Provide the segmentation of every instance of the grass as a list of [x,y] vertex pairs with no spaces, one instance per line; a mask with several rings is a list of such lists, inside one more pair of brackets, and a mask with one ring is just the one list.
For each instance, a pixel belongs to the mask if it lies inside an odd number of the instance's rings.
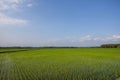
[[[107,48],[55,48],[49,49],[36,49],[24,51],[12,52],[8,53],[10,52],[0,54],[0,80],[115,80],[120,77],[120,49],[111,48],[105,49]],[[6,50],[3,51],[7,51],[7,48]]]

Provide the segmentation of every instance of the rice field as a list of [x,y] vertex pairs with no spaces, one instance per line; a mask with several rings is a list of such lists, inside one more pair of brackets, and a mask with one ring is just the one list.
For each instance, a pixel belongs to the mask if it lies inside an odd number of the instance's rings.
[[6,49],[0,49],[0,80],[118,80],[116,79],[120,78],[120,49],[118,48],[76,48],[46,48],[44,49],[39,49],[21,50],[23,51],[19,50],[14,51],[14,49],[10,50]]

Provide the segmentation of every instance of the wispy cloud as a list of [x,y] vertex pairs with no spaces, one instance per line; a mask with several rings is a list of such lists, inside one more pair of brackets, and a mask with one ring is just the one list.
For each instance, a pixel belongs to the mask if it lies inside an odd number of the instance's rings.
[[4,14],[0,13],[0,24],[5,25],[17,25],[26,24],[28,22],[25,20],[19,19],[10,17]]
[[15,10],[20,8],[21,6],[32,7],[34,5],[32,3],[28,3],[28,1],[26,0],[0,0],[0,10]]
[[120,41],[120,35],[115,35],[104,37],[93,37],[89,35],[86,36],[79,39],[80,42],[89,41]]
[[17,7],[21,6],[19,5],[23,3],[23,0],[0,0],[0,10],[14,10],[19,8]]
[[33,40],[33,38],[29,38],[27,37],[24,39],[18,36],[17,37],[12,35],[12,36],[9,37],[9,35],[7,36],[3,36],[2,41],[0,38],[1,42],[0,40],[0,46],[76,46],[80,47],[87,46],[100,46],[101,44],[112,43],[120,43],[120,35],[115,35],[103,37],[93,37],[89,35],[77,38],[79,37],[74,38],[76,37],[72,38],[74,37],[64,38],[60,39],[62,38],[58,39],[59,38],[47,39],[48,40],[44,39],[38,39],[34,38]]
[[101,41],[99,42],[112,41],[119,41],[120,43],[120,35],[115,35],[103,37],[93,37],[89,35],[88,35],[81,37],[72,38],[68,37],[70,38],[57,39],[53,39],[47,42],[61,42],[59,41],[64,42],[72,42],[72,43],[77,42],[80,43],[78,42],[82,42],[95,41],[99,41],[97,42]]
[[30,3],[25,6],[29,7],[32,7],[34,5]]
[[98,46],[105,43],[120,43],[120,35],[115,35],[103,37],[93,37],[89,35],[86,36],[73,38],[68,37],[70,38],[55,39],[50,39],[45,41],[45,39],[41,44],[45,45],[56,46]]
[[28,7],[32,7],[33,5],[34,4],[30,3],[28,5],[27,0],[0,0],[0,12],[1,10],[0,15],[0,25],[18,25],[25,24],[29,21],[27,20],[15,18],[11,16],[7,15],[7,13],[12,12],[23,10],[21,8],[24,6]]

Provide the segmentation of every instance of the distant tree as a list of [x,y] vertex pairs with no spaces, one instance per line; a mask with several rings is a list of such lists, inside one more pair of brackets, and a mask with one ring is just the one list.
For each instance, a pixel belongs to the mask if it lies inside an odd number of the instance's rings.
[[104,48],[120,48],[120,44],[102,44],[101,47]]
[[120,48],[120,45],[118,45],[117,48]]

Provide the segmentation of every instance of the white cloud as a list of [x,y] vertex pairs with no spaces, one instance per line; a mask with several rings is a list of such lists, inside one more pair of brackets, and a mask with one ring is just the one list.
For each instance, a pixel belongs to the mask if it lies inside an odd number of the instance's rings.
[[2,1],[0,1],[0,10],[4,10],[9,9],[8,5],[4,4],[4,2]]
[[5,11],[6,10],[10,11],[8,10],[12,11],[10,10],[19,10],[19,8],[20,8],[27,5],[27,7],[32,7],[34,5],[32,4],[28,4],[28,1],[26,0],[0,0],[0,10],[4,11],[3,10]]
[[92,41],[120,41],[120,35],[115,35],[104,37],[93,37],[89,35],[82,37],[79,39],[79,42]]
[[10,17],[4,14],[0,13],[0,25],[17,25],[26,24],[28,22],[26,20],[18,19]]
[[120,41],[120,35],[112,35],[114,36],[104,37],[106,38],[101,38],[102,41]]
[[77,41],[82,42],[92,40],[92,37],[89,35],[82,37]]
[[34,5],[30,3],[31,4],[27,4],[27,7],[32,7]]
[[26,20],[15,18],[11,16],[6,15],[6,14],[11,13],[13,13],[17,11],[18,12],[22,10],[22,7],[26,6],[27,3],[29,7],[32,7],[32,4],[28,4],[27,1],[28,0],[0,0],[0,26],[2,24],[3,25],[7,25],[5,24],[9,25],[13,25],[22,24],[26,24],[27,22],[27,20]]
[[11,10],[18,9],[16,8],[20,6],[20,4],[24,1],[22,0],[1,0],[0,3],[0,10]]
[[[40,39],[33,37],[35,38],[31,37],[26,37],[24,36],[25,38],[18,36],[14,34],[11,34],[11,37],[10,34],[6,35],[5,33],[3,37],[2,35],[4,34],[0,34],[2,37],[0,40],[0,45],[3,46],[76,46],[80,47],[89,46],[100,46],[101,44],[112,43],[120,43],[120,35],[115,35],[103,37],[93,37],[89,35],[77,38],[79,37],[74,38],[76,37],[59,38],[47,39],[41,39],[40,37]],[[108,39],[108,37],[110,38],[112,39]],[[81,39],[83,40],[80,40]]]
[[54,46],[54,45],[57,46],[98,46],[105,43],[120,43],[120,35],[116,35],[103,37],[93,37],[89,35],[81,37],[77,38],[79,37],[74,38],[70,38],[69,36],[69,38],[55,39],[43,40],[45,41],[40,44],[42,44]]
[[120,39],[120,35],[113,35],[113,38],[117,39],[115,38]]
[[11,3],[13,3],[20,4],[18,3],[23,2],[23,0],[5,0]]

